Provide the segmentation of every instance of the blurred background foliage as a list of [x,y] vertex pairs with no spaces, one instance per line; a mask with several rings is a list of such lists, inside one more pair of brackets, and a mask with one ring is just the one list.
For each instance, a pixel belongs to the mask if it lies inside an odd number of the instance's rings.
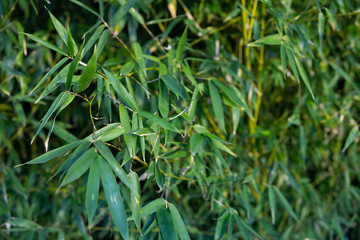
[[[161,60],[173,55],[183,33],[187,26],[187,41],[184,54],[200,91],[194,119],[179,117],[171,122],[181,130],[184,125],[190,136],[186,138],[171,136],[169,145],[161,147],[159,154],[166,158],[164,170],[171,164],[171,173],[179,178],[166,177],[170,189],[165,193],[168,201],[176,205],[192,239],[252,239],[261,237],[265,239],[360,239],[360,171],[358,142],[360,53],[360,2],[355,0],[277,1],[262,0],[224,1],[153,0],[137,1],[129,13],[120,15],[126,0],[82,0],[83,4],[100,13],[104,21],[72,1],[2,0],[0,4],[0,239],[79,239],[121,238],[110,219],[104,196],[100,192],[98,209],[90,231],[88,227],[85,206],[86,177],[81,178],[55,193],[59,183],[58,176],[50,180],[63,158],[41,165],[31,165],[13,168],[44,153],[48,131],[51,127],[52,118],[30,146],[41,120],[58,94],[66,89],[61,87],[35,104],[44,86],[31,93],[38,81],[61,60],[60,54],[42,46],[20,33],[31,33],[61,47],[65,47],[52,23],[46,8],[64,25],[68,26],[79,47],[83,37],[87,40],[94,34],[94,30],[106,22],[111,32],[97,62],[117,73],[132,58],[117,37],[132,51],[134,41],[140,44],[144,55],[151,55]],[[92,105],[77,97],[57,118],[48,149],[53,149],[86,137],[94,131],[89,114],[89,106],[96,118],[98,128],[109,122],[120,122],[113,98],[104,96],[101,103],[98,97]],[[221,152],[231,172],[222,166],[221,160],[208,137],[195,155],[190,147],[194,124],[200,124],[227,143],[233,154]],[[127,172],[130,167],[140,176],[142,203],[162,197],[165,189],[159,190],[159,179],[145,177],[152,172],[134,160],[131,166],[125,165]],[[234,90],[238,97],[245,101],[253,118],[236,106],[227,94],[220,93],[220,101],[216,106],[211,89],[212,78],[216,78]],[[159,92],[159,84],[148,84],[153,97],[147,98],[139,85],[134,84],[137,104],[148,111],[156,112]],[[308,77],[308,85],[298,65],[296,74],[285,49],[282,53],[283,40],[261,40],[275,33],[288,37],[296,59]],[[195,87],[170,60],[166,64],[169,71],[180,78],[192,98]],[[170,117],[179,114],[187,105],[178,98],[171,97]],[[146,57],[147,81],[159,78],[154,61]],[[126,209],[130,217],[129,190],[121,187]],[[139,238],[136,226],[130,221],[130,238]],[[85,93],[93,98],[98,86],[92,83]],[[151,239],[159,237],[159,227],[154,227],[149,235]],[[124,151],[113,151],[118,161],[123,161]],[[122,149],[126,148],[124,141],[114,140],[113,144]],[[88,51],[83,58],[89,60],[93,51]],[[223,117],[215,110],[223,107]]]

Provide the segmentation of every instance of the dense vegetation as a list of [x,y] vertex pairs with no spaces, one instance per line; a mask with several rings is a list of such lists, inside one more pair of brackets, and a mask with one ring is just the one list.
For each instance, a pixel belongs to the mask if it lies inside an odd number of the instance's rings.
[[266,0],[217,1],[159,0],[68,0],[64,1],[22,0],[2,0],[0,7],[0,239],[175,239],[360,239],[360,172],[358,123],[359,119],[360,67],[360,2],[355,0],[274,1]]

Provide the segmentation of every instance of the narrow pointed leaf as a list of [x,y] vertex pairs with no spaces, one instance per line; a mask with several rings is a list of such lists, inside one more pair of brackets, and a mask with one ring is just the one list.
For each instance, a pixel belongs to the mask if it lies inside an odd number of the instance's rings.
[[274,186],[272,187],[274,191],[278,198],[285,208],[287,212],[288,212],[290,216],[294,218],[298,223],[299,221],[299,220],[297,216],[296,215],[296,214],[292,209],[290,205],[284,196],[277,187]]
[[123,85],[112,73],[105,69],[103,69],[104,72],[113,87],[115,91],[118,95],[120,97],[124,100],[127,105],[131,107],[134,111],[138,111],[138,108],[136,103],[132,96],[131,96],[127,90]]
[[48,78],[64,64],[68,59],[69,58],[64,58],[58,62],[55,66],[51,68],[49,72],[45,74],[45,75],[37,84],[31,91],[29,94],[30,95],[42,85]]
[[119,106],[119,110],[120,120],[123,126],[125,131],[124,135],[124,139],[127,147],[128,152],[129,150],[130,157],[132,157],[134,156],[135,146],[133,146],[133,140],[131,135],[132,131],[132,128],[131,128],[129,116],[127,110],[124,106],[120,105]]
[[97,206],[98,200],[99,189],[100,181],[100,158],[98,155],[90,167],[87,184],[86,193],[85,203],[87,211],[88,219],[88,225],[91,226],[93,218],[95,214]]
[[203,135],[196,133],[195,133],[191,136],[190,143],[190,149],[192,154],[194,155],[198,152],[201,147],[203,143],[204,138]]
[[278,34],[274,34],[265,37],[254,42],[247,44],[247,46],[252,47],[256,46],[271,45],[281,45],[282,35]]
[[187,39],[187,34],[188,28],[186,27],[180,39],[176,52],[176,61],[179,65],[180,63],[180,62],[182,58],[184,51]]
[[148,112],[142,111],[141,112],[140,110],[139,115],[148,119],[158,124],[162,127],[171,131],[178,132],[176,133],[180,133],[180,131],[173,125],[167,121],[159,117]]
[[312,91],[310,82],[308,78],[307,74],[303,66],[299,60],[294,56],[295,60],[295,62],[299,71],[301,77],[305,85],[308,89],[311,94],[313,99],[315,99],[315,97]]
[[167,118],[168,117],[169,109],[169,95],[168,90],[165,84],[161,81],[159,81],[159,94],[158,107],[161,114],[163,118]]
[[168,205],[171,215],[171,217],[177,233],[178,233],[180,240],[190,240],[190,237],[187,230],[185,225],[182,219],[180,214],[175,206],[171,203],[168,204]]
[[75,161],[70,168],[64,178],[60,186],[60,188],[74,181],[83,175],[89,168],[93,162],[97,157],[98,156],[96,152],[95,153],[95,148],[90,148]]
[[116,160],[110,150],[103,141],[95,141],[94,144],[97,150],[108,163],[111,167],[115,173],[124,184],[133,191],[132,185],[131,184],[125,172],[120,165]]
[[77,82],[76,92],[81,92],[87,89],[94,77],[97,69],[97,61],[96,63],[97,58],[96,47],[93,54],[82,73],[80,79],[78,83]]
[[348,137],[347,138],[344,146],[342,150],[342,152],[345,152],[347,149],[353,142],[358,134],[358,130],[357,127],[353,127],[349,133]]
[[131,207],[132,215],[134,219],[135,224],[140,233],[141,231],[141,207],[140,188],[140,183],[138,177],[138,175],[134,172],[130,172],[129,175],[130,181],[135,190],[130,192],[131,198]]
[[211,81],[208,81],[209,90],[212,104],[213,110],[218,121],[223,131],[225,132],[225,128],[224,111],[222,101],[219,93],[217,88],[215,86]]
[[177,240],[177,237],[175,227],[172,220],[171,215],[168,209],[162,208],[156,212],[157,220],[162,238],[168,240]]
[[100,171],[101,183],[104,190],[107,203],[108,204],[112,220],[115,225],[124,239],[127,240],[129,239],[128,225],[126,219],[126,214],[125,209],[123,204],[123,200],[121,195],[116,181],[112,171],[108,165],[108,163],[102,159],[100,161]]
[[78,146],[82,143],[86,141],[84,140],[79,140],[65,145],[63,146],[50,151],[32,160],[23,164],[18,165],[15,167],[17,167],[28,164],[38,164],[45,163],[55,158],[60,156],[60,155],[64,154],[73,148],[77,147]]
[[270,208],[271,214],[272,223],[275,224],[276,212],[276,205],[274,192],[271,185],[270,187],[269,185],[268,190],[268,196]]
[[66,52],[62,50],[58,47],[51,43],[36,36],[31,34],[25,33],[23,33],[34,41],[42,45],[59,53],[65,56],[67,56],[67,54]]
[[67,32],[65,28],[57,18],[48,10],[48,12],[50,16],[52,22],[57,32],[62,40],[66,45],[68,44],[67,37]]
[[176,94],[183,98],[183,99],[188,100],[189,98],[189,97],[184,87],[180,83],[179,81],[172,76],[170,75],[161,75],[160,77],[164,82],[168,88]]
[[85,41],[84,41],[80,48],[80,49],[77,53],[75,57],[72,61],[68,72],[65,85],[67,90],[70,90],[72,79],[77,66],[81,58],[82,51]]

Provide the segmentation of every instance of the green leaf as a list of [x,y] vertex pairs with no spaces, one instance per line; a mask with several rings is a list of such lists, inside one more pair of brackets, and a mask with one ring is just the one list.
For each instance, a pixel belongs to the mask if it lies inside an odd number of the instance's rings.
[[58,62],[55,66],[51,68],[49,72],[45,74],[45,75],[37,84],[30,92],[29,95],[30,95],[42,85],[48,78],[64,64],[68,59],[69,58],[64,58]]
[[228,223],[227,236],[227,240],[231,240],[232,239],[233,229],[233,215],[230,215],[229,218]]
[[291,50],[287,48],[285,48],[285,50],[287,57],[289,61],[290,66],[297,82],[300,83],[299,73],[298,72],[295,62],[293,55]]
[[128,62],[122,66],[121,70],[120,71],[120,75],[126,75],[130,74],[133,69],[134,69],[135,65],[136,64],[132,61],[130,61]]
[[192,154],[194,155],[198,152],[201,147],[203,143],[204,138],[201,134],[195,133],[191,136],[190,141],[190,149]]
[[77,66],[81,58],[82,51],[85,41],[84,41],[80,48],[80,49],[77,53],[75,57],[72,61],[67,75],[65,86],[67,90],[70,90],[72,79]]
[[226,86],[218,80],[214,78],[211,78],[211,79],[217,86],[217,87],[221,89],[229,99],[237,105],[243,108],[249,117],[253,118],[253,116],[245,102],[238,97],[234,91],[234,90]]
[[101,157],[99,156],[98,155],[90,167],[87,184],[86,193],[85,204],[87,212],[88,218],[88,225],[90,226],[92,225],[92,221],[96,211],[98,200],[99,189],[100,181],[100,165]]
[[358,129],[357,127],[353,127],[349,133],[349,134],[347,138],[344,146],[342,150],[342,152],[345,152],[347,149],[353,142],[357,136],[358,134]]
[[195,115],[197,106],[198,97],[199,91],[197,86],[195,86],[194,92],[192,97],[189,109],[189,113],[188,115],[191,121],[192,121]]
[[150,120],[155,123],[159,124],[162,127],[171,131],[173,131],[179,133],[181,132],[175,127],[175,126],[163,119],[159,117],[148,112],[142,111],[140,111],[139,114],[142,117],[144,117]]
[[59,53],[65,56],[67,56],[67,53],[59,48],[53,44],[34,35],[26,33],[23,33],[34,41],[42,45]]
[[97,48],[97,60],[98,58],[102,52],[105,45],[110,34],[110,32],[108,29],[104,31],[103,32],[100,37],[99,40]]
[[305,162],[306,156],[306,140],[304,128],[301,124],[299,127],[300,135],[299,133],[300,137],[300,149],[301,157],[303,161],[304,162]]
[[130,181],[132,185],[135,190],[130,192],[131,198],[131,207],[132,215],[134,219],[135,224],[140,233],[141,231],[141,207],[140,188],[140,183],[138,177],[138,175],[134,172],[131,171],[129,174]]
[[276,214],[276,205],[274,192],[272,188],[272,186],[268,186],[268,196],[270,208],[271,214],[272,223],[275,224]]
[[334,16],[330,11],[329,9],[325,8],[324,8],[326,13],[330,20],[334,25],[337,31],[340,31],[340,28]]
[[36,133],[32,139],[31,143],[33,142],[37,135],[38,135],[54,112],[60,109],[59,112],[68,104],[74,99],[75,95],[71,94],[67,92],[62,92],[54,101],[45,115],[41,120],[41,123]]
[[163,118],[167,118],[168,117],[169,109],[169,95],[168,90],[165,85],[162,81],[159,81],[159,90],[158,107],[160,112]]
[[286,48],[283,43],[282,41],[281,45],[280,50],[281,59],[282,71],[284,78],[286,75],[286,65],[287,67],[286,58],[286,51],[285,47]]
[[226,212],[218,218],[216,225],[215,231],[214,240],[221,240],[224,234],[225,228],[225,223],[228,217],[229,213],[227,212]]
[[247,235],[244,228],[248,229],[250,232],[258,238],[262,240],[263,238],[250,226],[243,220],[239,217],[241,216],[235,215],[235,219],[239,227],[239,228],[244,229],[242,232],[244,232],[244,233],[246,237],[246,239],[250,239]]
[[116,23],[120,21],[120,20],[124,18],[124,17],[135,4],[138,1],[136,0],[129,0],[124,4],[119,8],[119,9],[112,17],[110,21],[111,22],[116,22]]
[[190,68],[187,62],[185,60],[185,64],[183,64],[181,65],[184,72],[187,78],[191,81],[194,86],[197,86],[197,83],[191,72]]
[[279,34],[272,34],[274,35],[270,35],[256,41],[251,43],[248,43],[247,46],[251,47],[267,45],[280,45],[282,40],[283,36]]
[[96,30],[86,42],[85,46],[84,47],[83,53],[82,53],[84,57],[86,54],[91,48],[99,38],[105,26],[104,25],[100,25]]
[[189,100],[189,97],[183,85],[176,79],[172,76],[167,74],[168,75],[161,75],[160,77],[165,83],[168,88],[176,94],[183,98],[185,100]]
[[104,159],[106,159],[106,160],[119,178],[127,187],[133,191],[133,188],[125,172],[120,165],[116,160],[110,150],[103,141],[97,141],[93,143],[100,154],[101,154]]
[[300,61],[295,57],[297,56],[294,56],[295,60],[295,62],[299,71],[300,75],[301,76],[303,81],[305,85],[308,89],[311,94],[313,99],[315,100],[314,94],[313,94],[309,80],[305,70],[302,65]]
[[152,201],[146,205],[142,207],[141,216],[144,217],[145,217],[155,212],[164,207],[165,207],[166,202],[164,198],[159,198],[157,199]]
[[67,43],[69,56],[73,57],[77,51],[76,43],[74,41],[71,34],[70,29],[71,28],[68,28],[67,33]]
[[100,171],[101,183],[104,190],[107,203],[108,204],[112,220],[119,231],[122,237],[127,240],[129,239],[128,225],[126,219],[126,214],[124,206],[122,197],[118,188],[118,186],[112,171],[106,162],[101,158],[100,163]]
[[177,240],[177,237],[175,227],[172,220],[170,213],[168,209],[162,208],[156,212],[157,220],[162,238],[168,240]]
[[97,69],[97,61],[96,63],[97,57],[96,48],[95,46],[94,52],[92,56],[88,62],[87,65],[83,71],[80,78],[79,82],[77,83],[76,92],[81,92],[87,89],[94,77]]
[[299,220],[295,213],[292,209],[290,205],[284,196],[277,187],[273,186],[272,187],[273,189],[280,201],[282,203],[286,210],[292,218],[293,217],[298,223],[299,221]]
[[172,203],[168,203],[168,205],[171,215],[172,221],[175,227],[176,231],[180,238],[180,240],[190,240],[190,237],[187,230],[185,225],[177,209]]
[[67,76],[71,63],[70,63],[66,65],[54,78],[47,86],[38,98],[35,103],[36,104],[45,97],[56,89],[64,80],[65,83]]
[[101,16],[96,12],[81,2],[77,0],[69,0],[72,2],[76,4],[86,10],[93,14],[99,18],[101,18]]
[[74,181],[83,175],[89,168],[93,162],[97,157],[98,156],[95,150],[95,148],[90,148],[84,153],[73,163],[68,171],[59,187],[60,188]]
[[320,49],[322,48],[322,44],[325,33],[325,28],[324,15],[320,10],[318,17],[318,29],[319,37]]
[[65,145],[63,146],[50,151],[32,160],[23,164],[17,165],[16,167],[22,166],[28,164],[38,164],[45,163],[63,154],[64,154],[73,148],[75,148],[87,140],[79,140]]
[[131,96],[127,90],[119,80],[110,72],[105,69],[103,69],[104,72],[116,92],[120,98],[124,99],[125,103],[135,111],[138,111],[138,107],[135,101],[132,96]]
[[50,16],[52,22],[57,32],[62,40],[66,45],[68,44],[67,37],[67,30],[65,28],[57,18],[47,9],[48,12]]
[[131,135],[132,131],[132,130],[129,117],[127,110],[124,106],[120,105],[119,106],[119,110],[120,120],[123,126],[125,131],[124,135],[124,139],[131,158],[134,156],[135,152],[135,147],[133,144],[133,140]]
[[179,65],[180,64],[184,51],[187,39],[187,35],[188,27],[186,27],[180,39],[176,52],[176,61]]
[[220,125],[224,132],[226,132],[225,125],[224,115],[224,111],[222,101],[219,93],[217,88],[215,86],[211,81],[208,81],[209,90],[211,99],[213,110],[218,121]]
[[138,63],[140,67],[141,72],[145,75],[146,78],[146,72],[145,63],[144,59],[143,52],[140,45],[138,44],[140,43],[134,42],[133,45],[135,56]]

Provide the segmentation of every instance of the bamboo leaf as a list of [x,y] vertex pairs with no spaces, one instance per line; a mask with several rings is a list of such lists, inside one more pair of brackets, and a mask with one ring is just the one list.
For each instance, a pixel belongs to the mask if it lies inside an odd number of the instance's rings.
[[279,199],[281,203],[282,203],[286,210],[292,218],[293,217],[298,223],[299,221],[299,220],[295,213],[292,209],[290,205],[284,196],[277,187],[273,186],[272,187],[275,193]]
[[176,52],[176,61],[179,65],[180,64],[184,51],[187,39],[187,34],[188,28],[186,27],[180,39]]
[[82,51],[85,41],[84,41],[80,48],[80,49],[77,53],[75,57],[72,61],[70,66],[69,69],[66,80],[65,86],[67,90],[70,90],[71,86],[72,79],[77,66],[81,58]]
[[172,221],[176,230],[176,231],[180,238],[180,240],[190,240],[190,237],[187,230],[185,225],[182,219],[180,214],[175,206],[171,203],[168,204],[168,205],[171,215]]
[[130,126],[130,121],[128,113],[125,107],[121,105],[119,105],[119,110],[120,120],[123,126],[125,131],[124,134],[124,139],[131,158],[134,156],[135,147],[133,144],[133,140],[131,135],[132,131],[131,124]]
[[195,133],[191,136],[190,143],[191,154],[192,153],[194,155],[198,152],[201,147],[203,143],[204,138],[201,134]]
[[101,183],[104,190],[107,203],[108,204],[112,220],[119,231],[122,237],[127,240],[129,239],[128,225],[126,219],[126,214],[124,206],[122,197],[118,188],[117,183],[114,176],[112,171],[107,163],[101,158],[100,163],[100,171]]
[[132,96],[129,93],[120,81],[117,79],[115,77],[112,73],[105,69],[103,69],[103,70],[105,74],[108,78],[115,91],[118,95],[120,97],[123,99],[124,99],[125,103],[135,111],[138,111],[138,108],[136,103]]
[[97,150],[108,163],[111,167],[115,173],[119,178],[127,187],[133,191],[135,191],[134,190],[125,172],[120,165],[116,160],[110,150],[103,141],[95,141],[94,144]]
[[60,156],[60,155],[64,154],[73,148],[74,148],[86,141],[84,140],[79,140],[65,145],[63,146],[50,151],[30,161],[23,164],[18,165],[15,167],[19,167],[28,164],[38,164],[45,163],[55,158]]
[[209,90],[212,104],[213,110],[218,121],[223,131],[226,132],[225,125],[224,115],[224,111],[221,98],[217,88],[214,85],[211,81],[208,81]]
[[162,208],[156,212],[157,220],[161,234],[163,239],[172,240],[177,240],[177,237],[175,227],[172,220],[171,215],[168,209]]
[[66,45],[68,44],[67,37],[67,30],[65,28],[57,18],[47,9],[48,12],[50,16],[52,22],[57,32],[62,40]]
[[96,12],[89,7],[84,4],[81,2],[77,0],[69,0],[72,2],[86,10],[93,14],[99,18],[101,18],[101,16]]
[[181,132],[173,125],[167,121],[159,117],[148,112],[142,111],[140,111],[139,114],[142,117],[144,117],[158,124],[162,127],[171,131],[173,131],[179,133]]
[[88,62],[87,65],[83,71],[80,78],[79,82],[77,83],[76,92],[81,92],[87,89],[94,77],[97,69],[97,61],[96,63],[97,57],[96,48],[95,46],[94,52],[92,56]]
[[90,148],[84,153],[73,163],[68,171],[59,187],[60,188],[74,181],[83,175],[89,168],[93,162],[97,157],[98,156],[96,152],[95,153],[95,148]]
[[348,137],[346,139],[345,144],[342,150],[342,152],[345,152],[348,148],[354,141],[358,134],[358,129],[357,127],[353,127],[349,133]]
[[234,90],[226,86],[218,80],[214,78],[211,78],[211,79],[217,86],[217,87],[221,89],[230,100],[239,106],[243,108],[249,117],[253,118],[253,116],[245,102],[238,97],[234,91]]
[[271,214],[272,223],[275,224],[276,214],[276,205],[274,192],[272,188],[272,186],[268,186],[268,196],[270,208]]
[[251,43],[248,43],[247,46],[251,47],[267,45],[280,45],[282,40],[283,36],[279,34],[272,34],[274,35],[270,35],[256,41]]
[[180,83],[179,81],[172,76],[167,74],[168,75],[161,75],[160,77],[164,82],[168,88],[176,94],[183,98],[184,100],[188,100],[189,98],[189,97],[184,87]]
[[97,156],[94,161],[90,167],[90,169],[87,184],[86,193],[85,204],[87,212],[88,218],[88,225],[90,226],[92,225],[92,221],[96,211],[98,200],[99,189],[100,181],[100,165],[101,157]]
[[144,217],[145,217],[153,213],[158,211],[160,209],[164,207],[166,203],[164,198],[159,198],[155,200],[154,200],[142,207],[141,216]]
[[65,56],[67,56],[67,53],[62,50],[58,47],[51,43],[36,36],[31,34],[25,33],[23,33],[34,41],[44,46],[61,54]]
[[310,82],[308,78],[307,74],[300,61],[294,56],[295,60],[295,62],[299,71],[301,77],[305,85],[308,89],[311,94],[313,99],[315,100],[315,98],[311,88]]
[[140,233],[141,231],[141,207],[140,188],[140,183],[138,177],[138,175],[134,172],[130,172],[129,174],[129,178],[132,185],[135,190],[130,193],[131,197],[131,207],[132,215],[134,219],[135,224]]
[[64,64],[68,59],[69,58],[64,58],[58,62],[55,66],[51,68],[49,72],[45,74],[45,75],[37,84],[30,92],[29,95],[30,95],[42,85],[48,78]]
[[161,114],[163,118],[167,118],[168,117],[169,109],[169,96],[168,89],[167,89],[165,84],[161,81],[159,81],[159,94],[158,107]]
[[67,33],[67,43],[69,56],[73,57],[76,54],[77,50],[76,44],[73,39],[70,31],[70,28],[68,28]]

